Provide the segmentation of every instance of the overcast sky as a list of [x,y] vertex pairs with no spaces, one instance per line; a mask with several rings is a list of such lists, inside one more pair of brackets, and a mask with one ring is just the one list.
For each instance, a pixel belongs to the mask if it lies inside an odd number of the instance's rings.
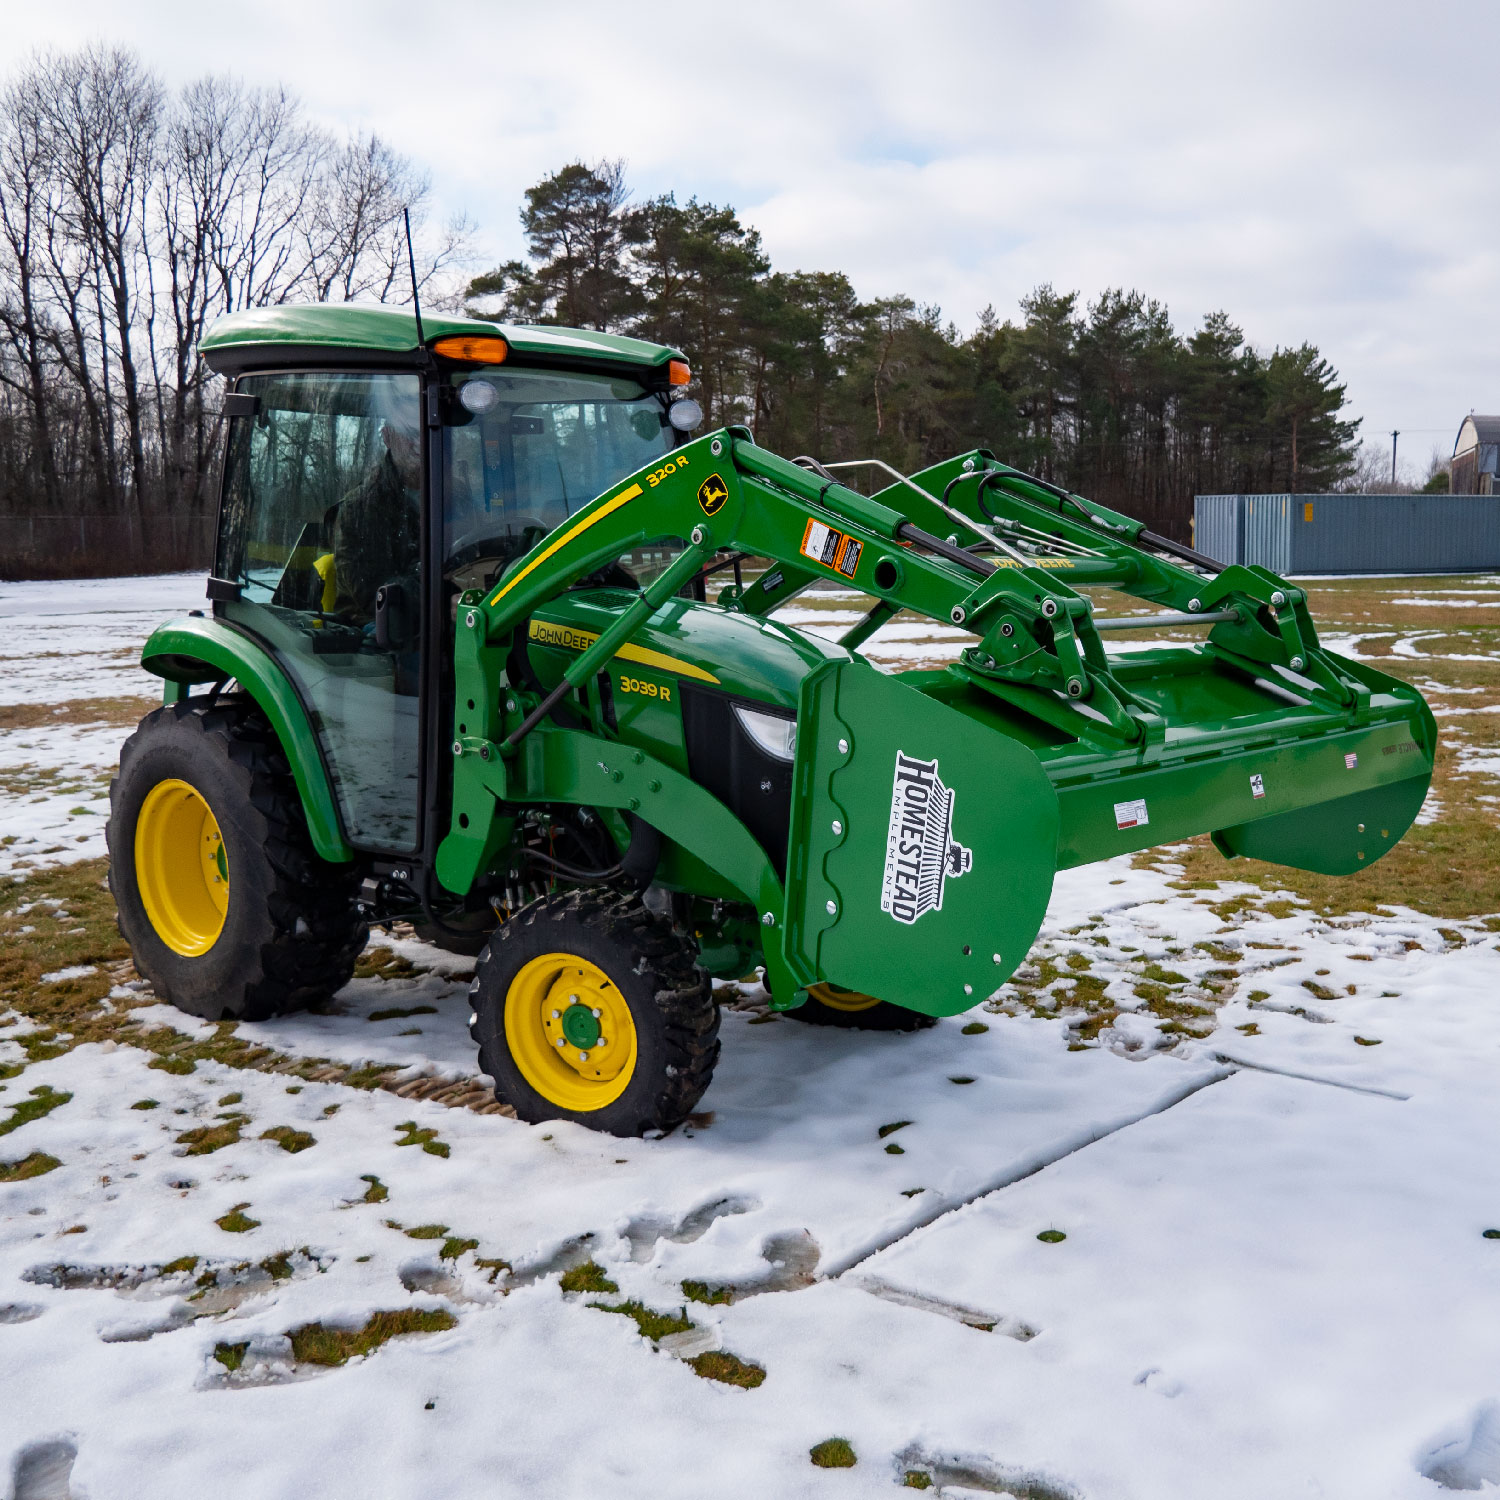
[[439,210],[469,214],[484,264],[523,253],[516,212],[525,187],[570,160],[623,156],[637,197],[669,191],[731,204],[758,230],[777,269],[844,270],[864,297],[903,292],[970,328],[986,303],[1010,317],[1020,296],[1042,280],[1091,298],[1108,285],[1135,287],[1165,302],[1180,330],[1223,307],[1259,347],[1313,341],[1341,371],[1366,438],[1402,428],[1401,455],[1423,470],[1435,444],[1447,451],[1464,412],[1500,410],[1500,211],[1500,113],[1495,104],[1500,4],[1210,0],[1011,4],[806,0],[800,4],[503,3],[276,0],[213,7],[196,0],[83,0],[28,5],[6,0],[0,57],[6,69],[39,46],[103,40],[133,45],[170,85],[226,69],[253,83],[285,82],[326,125],[376,131],[430,170]]

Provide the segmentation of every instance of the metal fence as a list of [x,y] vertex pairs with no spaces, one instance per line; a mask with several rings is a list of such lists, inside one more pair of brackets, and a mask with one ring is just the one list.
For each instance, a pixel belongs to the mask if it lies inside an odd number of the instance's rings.
[[213,516],[150,516],[108,515],[38,516],[0,514],[0,579],[106,576],[208,569],[212,553],[214,525]]
[[1259,494],[1196,496],[1194,511],[1194,546],[1222,562],[1261,566],[1279,574],[1390,574],[1500,570],[1500,497],[1402,494]]

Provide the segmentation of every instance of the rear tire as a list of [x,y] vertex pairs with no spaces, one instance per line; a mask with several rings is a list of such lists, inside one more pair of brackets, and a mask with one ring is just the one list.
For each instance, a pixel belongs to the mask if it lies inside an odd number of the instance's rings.
[[112,782],[109,826],[110,886],[117,904],[119,929],[132,951],[134,963],[162,999],[184,1011],[211,1020],[257,1020],[324,1002],[348,981],[369,933],[356,908],[355,869],[325,862],[313,851],[298,791],[272,730],[253,705],[231,699],[207,709],[182,701],[149,713],[122,749],[119,773]]
[[692,948],[664,921],[634,899],[582,890],[532,903],[498,928],[478,961],[470,994],[481,1068],[496,1080],[496,1097],[530,1123],[569,1120],[619,1137],[671,1131],[689,1115],[709,1084],[718,1055],[719,1013],[707,975],[694,967]]
[[809,988],[809,999],[803,1005],[782,1013],[790,1018],[812,1025],[846,1029],[893,1032],[913,1032],[937,1025],[936,1018],[833,985],[819,983]]

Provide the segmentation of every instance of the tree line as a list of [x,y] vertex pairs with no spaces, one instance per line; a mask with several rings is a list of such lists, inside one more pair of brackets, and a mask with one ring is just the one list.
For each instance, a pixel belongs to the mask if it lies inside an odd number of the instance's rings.
[[249,88],[231,78],[210,75],[172,92],[129,50],[97,45],[71,52],[38,54],[0,89],[0,513],[62,515],[198,515],[210,508],[219,385],[196,357],[205,327],[223,313],[291,301],[410,300],[402,210],[410,209],[418,237],[420,279],[431,282],[461,257],[468,229],[461,223],[426,229],[426,175],[374,134],[338,138],[308,121],[298,101],[285,90]]
[[402,211],[410,210],[424,300],[518,320],[634,333],[685,349],[710,423],[746,422],[771,449],[826,459],[877,456],[905,470],[974,446],[1185,536],[1194,492],[1332,488],[1354,472],[1355,433],[1337,374],[1310,344],[1261,353],[1223,312],[1181,336],[1161,304],[1135,291],[1107,290],[1091,301],[1042,285],[1005,321],[988,307],[965,334],[935,308],[901,295],[863,301],[843,273],[773,270],[757,232],[730,207],[667,195],[632,202],[621,162],[570,163],[527,190],[521,212],[528,256],[472,278],[469,225],[432,222],[426,173],[372,133],[340,137],[310,122],[294,95],[211,75],[172,91],[129,49],[100,45],[35,55],[0,88],[0,516],[209,517],[212,511],[219,387],[195,353],[204,330],[222,313],[300,300],[410,302]]
[[1213,312],[1185,336],[1174,329],[1165,306],[1135,290],[1107,289],[1091,302],[1044,284],[1020,299],[1019,318],[1003,320],[988,306],[967,335],[933,307],[900,295],[862,301],[843,273],[773,271],[758,234],[729,208],[667,195],[632,205],[618,161],[568,164],[527,191],[520,217],[530,253],[471,280],[467,300],[477,313],[637,334],[687,351],[710,425],[743,422],[772,450],[831,459],[878,457],[907,472],[963,449],[984,446],[1002,459],[1146,519],[1159,529],[1186,538],[1194,493],[1322,490],[1345,483],[1355,472],[1357,423],[1342,416],[1347,394],[1334,369],[1311,343],[1260,352],[1225,312]]

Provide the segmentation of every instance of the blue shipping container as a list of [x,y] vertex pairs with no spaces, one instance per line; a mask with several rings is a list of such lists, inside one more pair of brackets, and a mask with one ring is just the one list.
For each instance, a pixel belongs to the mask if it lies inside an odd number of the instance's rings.
[[1258,494],[1195,496],[1195,547],[1222,562],[1261,566],[1282,575],[1335,574],[1389,574],[1487,571],[1500,569],[1500,496],[1385,494]]

